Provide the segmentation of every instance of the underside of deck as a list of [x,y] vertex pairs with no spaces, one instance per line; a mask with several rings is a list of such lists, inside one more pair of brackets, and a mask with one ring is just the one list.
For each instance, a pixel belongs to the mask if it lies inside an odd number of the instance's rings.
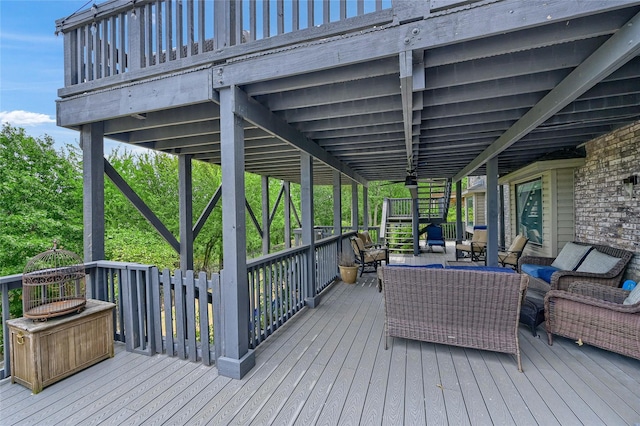
[[[542,324],[535,338],[525,326],[521,326],[520,337],[524,373],[518,373],[515,358],[511,355],[392,338],[390,348],[384,349],[384,305],[382,294],[377,291],[375,274],[365,274],[354,286],[338,282],[325,292],[322,303],[317,309],[305,309],[256,349],[256,366],[240,381],[219,376],[216,368],[159,355],[150,357],[126,352],[123,346],[116,346],[116,356],[51,386],[36,395],[8,379],[0,382],[0,424],[204,424],[496,424],[634,424],[640,422],[640,361],[557,337],[553,346],[548,346]],[[442,261],[441,255],[427,254],[420,257],[397,258],[393,261],[420,262]]]

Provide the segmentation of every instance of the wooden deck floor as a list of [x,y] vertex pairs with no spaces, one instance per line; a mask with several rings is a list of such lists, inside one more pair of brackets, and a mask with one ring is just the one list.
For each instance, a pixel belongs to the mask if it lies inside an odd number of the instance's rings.
[[128,353],[119,345],[116,356],[51,386],[36,396],[23,387],[5,380],[0,383],[0,424],[4,425],[183,424],[225,424],[375,425],[472,424],[611,425],[640,423],[640,361],[559,338],[549,347],[541,325],[537,339],[526,327],[521,326],[520,337],[524,373],[518,373],[515,358],[510,355],[397,339],[385,351],[383,333],[383,301],[373,274],[366,275],[353,286],[338,282],[324,294],[321,305],[315,309],[305,309],[256,350],[256,367],[241,381],[218,376],[216,368],[159,355],[152,357]]

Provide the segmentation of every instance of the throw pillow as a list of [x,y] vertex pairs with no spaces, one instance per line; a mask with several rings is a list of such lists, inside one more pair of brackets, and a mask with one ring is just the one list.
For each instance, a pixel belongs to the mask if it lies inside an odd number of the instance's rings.
[[570,271],[572,271],[576,268],[591,249],[593,247],[586,245],[582,245],[569,242],[565,244],[565,245],[554,261],[551,265],[559,269]]
[[584,260],[576,270],[577,272],[600,273],[608,273],[620,260],[620,259],[606,254],[594,249],[595,250],[590,251]]
[[630,293],[627,297],[623,302],[624,305],[632,305],[637,303],[640,302],[640,285],[637,285]]

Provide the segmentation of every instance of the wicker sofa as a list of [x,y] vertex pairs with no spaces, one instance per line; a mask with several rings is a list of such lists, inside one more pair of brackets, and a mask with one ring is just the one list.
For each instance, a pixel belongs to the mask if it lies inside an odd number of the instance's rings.
[[553,344],[553,334],[559,335],[607,350],[638,359],[640,359],[640,302],[624,306],[623,302],[630,292],[622,289],[589,282],[576,282],[569,285],[568,291],[558,290],[550,290],[545,297],[545,323],[550,346]]
[[528,285],[528,277],[522,274],[453,269],[409,268],[386,266],[381,268],[385,305],[385,338],[396,337],[515,354],[517,359],[518,370],[522,371],[518,337],[519,313],[522,299]]
[[[539,278],[531,277],[529,287],[545,291],[552,289],[561,290],[567,290],[571,283],[581,281],[588,281],[614,287],[619,287],[628,264],[633,256],[633,252],[604,245],[576,242],[573,244],[590,246],[602,253],[615,257],[620,258],[620,260],[612,269],[605,273],[596,273],[561,270],[556,271],[552,275],[549,283]],[[549,266],[554,262],[555,258],[524,255],[518,260],[518,271],[522,271],[522,265],[527,264]]]

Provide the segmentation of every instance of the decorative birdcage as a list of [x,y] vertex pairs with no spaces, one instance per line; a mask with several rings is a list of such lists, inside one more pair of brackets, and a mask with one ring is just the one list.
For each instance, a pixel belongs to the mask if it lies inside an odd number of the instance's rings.
[[86,302],[85,269],[81,259],[75,254],[69,251],[57,248],[55,242],[53,248],[34,257],[27,263],[23,275],[23,316],[27,318],[43,320],[76,312],[80,312],[84,309]]

